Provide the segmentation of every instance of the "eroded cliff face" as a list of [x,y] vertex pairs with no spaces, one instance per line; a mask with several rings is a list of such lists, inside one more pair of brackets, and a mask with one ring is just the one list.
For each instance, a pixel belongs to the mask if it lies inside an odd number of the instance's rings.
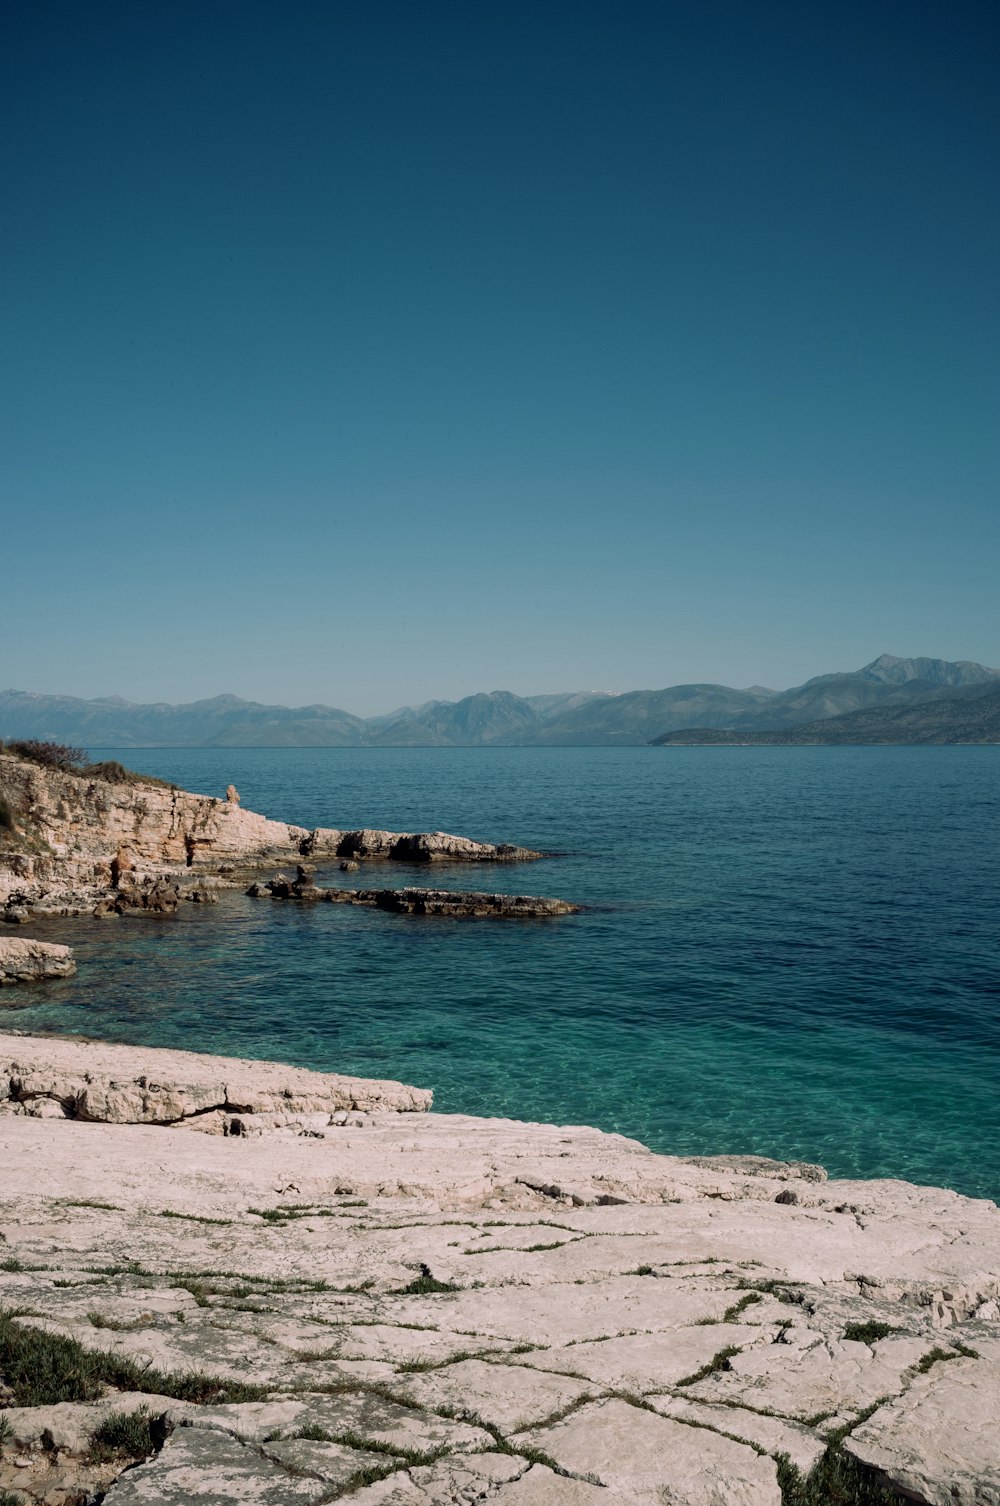
[[222,877],[272,859],[282,860],[297,851],[309,832],[246,810],[233,801],[187,793],[174,787],[132,776],[126,783],[45,768],[10,755],[0,754],[0,798],[9,810],[11,823],[0,835],[0,905],[49,903],[68,910],[91,909],[98,893],[142,885],[143,880],[171,875],[189,885],[209,873]]

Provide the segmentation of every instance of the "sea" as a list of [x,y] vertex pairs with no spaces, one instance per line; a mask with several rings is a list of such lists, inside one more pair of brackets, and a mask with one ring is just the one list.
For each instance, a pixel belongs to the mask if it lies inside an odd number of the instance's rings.
[[583,904],[581,914],[543,920],[433,919],[345,906],[295,906],[227,892],[216,906],[183,905],[176,918],[48,919],[31,933],[74,945],[80,969],[74,979],[3,992],[8,1027],[291,1062],[321,1070],[397,1079],[432,1088],[440,1111],[604,1127],[675,1154],[752,1154],[822,1163],[834,1177],[899,1178],[1000,1199],[1000,746],[961,747],[681,748],[186,749],[89,750],[216,797],[234,782],[246,807],[306,826],[438,830],[540,848],[552,856],[519,865],[364,865],[360,875],[320,870],[320,882],[472,888],[554,896]]

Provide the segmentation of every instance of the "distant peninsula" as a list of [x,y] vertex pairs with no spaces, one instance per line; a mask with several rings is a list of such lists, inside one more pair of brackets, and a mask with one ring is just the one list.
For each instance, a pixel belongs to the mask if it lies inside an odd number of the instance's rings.
[[54,740],[87,747],[128,750],[149,747],[278,747],[639,746],[671,742],[900,741],[996,741],[997,700],[988,697],[1000,688],[1000,670],[970,662],[882,655],[859,670],[822,674],[783,692],[758,686],[741,689],[710,683],[681,684],[658,690],[564,692],[524,697],[502,690],[474,694],[457,701],[435,700],[365,719],[323,703],[294,708],[260,703],[225,695],[186,704],[137,704],[115,696],[90,700],[15,690],[0,691],[0,738]]

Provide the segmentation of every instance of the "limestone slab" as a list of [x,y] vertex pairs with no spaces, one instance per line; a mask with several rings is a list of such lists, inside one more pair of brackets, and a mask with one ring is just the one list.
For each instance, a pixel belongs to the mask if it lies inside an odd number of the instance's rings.
[[171,1435],[158,1457],[121,1475],[105,1496],[106,1506],[290,1506],[297,1502],[308,1503],[316,1500],[316,1479],[298,1478],[251,1447],[228,1435],[203,1429],[180,1428]]
[[708,1428],[758,1446],[771,1455],[785,1453],[804,1476],[808,1475],[825,1451],[826,1442],[814,1431],[779,1418],[760,1414],[737,1407],[710,1406],[676,1396],[650,1396],[645,1399],[660,1414],[689,1424]]
[[863,1463],[882,1472],[902,1490],[930,1506],[994,1506],[1000,1499],[1000,1371],[982,1360],[961,1358],[937,1363],[927,1373],[916,1378],[905,1395],[880,1408],[845,1440],[845,1449]]
[[673,1506],[780,1506],[781,1499],[774,1461],[759,1455],[751,1448],[702,1428],[691,1427],[613,1398],[586,1406],[553,1426],[529,1432],[525,1439],[551,1456],[561,1467],[579,1476],[592,1476],[613,1491],[624,1492],[627,1499],[650,1504],[670,1501]]
[[424,1373],[402,1377],[407,1392],[424,1406],[456,1408],[478,1416],[507,1433],[537,1425],[546,1417],[576,1403],[589,1394],[587,1385],[565,1377],[534,1371],[516,1363],[488,1363],[476,1358]]
[[523,1363],[541,1369],[569,1369],[606,1388],[642,1392],[664,1390],[693,1375],[727,1347],[769,1343],[770,1331],[736,1324],[709,1324],[651,1334],[626,1335],[603,1341],[588,1341],[556,1350],[551,1349],[523,1356]]
[[0,936],[0,985],[69,977],[76,973],[76,965],[70,948],[65,945],[43,942],[26,938]]
[[713,1375],[689,1388],[692,1400],[741,1404],[753,1409],[770,1410],[794,1419],[856,1413],[883,1397],[903,1390],[910,1370],[932,1350],[929,1340],[908,1337],[885,1339],[874,1345],[828,1339],[801,1350],[788,1345],[772,1346],[785,1352],[776,1357],[770,1347],[751,1349],[733,1357],[727,1370]]

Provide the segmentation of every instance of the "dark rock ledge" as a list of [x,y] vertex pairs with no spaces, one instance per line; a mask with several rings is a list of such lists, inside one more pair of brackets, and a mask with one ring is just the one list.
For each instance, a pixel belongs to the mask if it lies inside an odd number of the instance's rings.
[[578,913],[581,907],[557,898],[407,887],[396,889],[363,889],[327,888],[316,885],[312,872],[298,865],[294,881],[281,873],[270,881],[252,884],[246,891],[249,896],[312,903],[320,902],[369,906],[392,912],[447,917],[535,918]]

